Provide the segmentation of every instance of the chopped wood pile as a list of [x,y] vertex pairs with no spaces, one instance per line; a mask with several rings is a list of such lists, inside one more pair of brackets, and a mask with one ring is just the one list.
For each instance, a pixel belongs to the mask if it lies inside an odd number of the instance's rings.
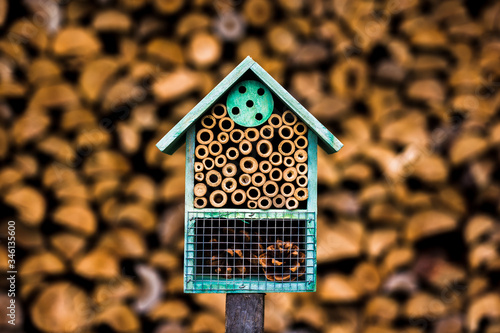
[[[0,332],[221,332],[224,328],[224,295],[183,295],[184,155],[182,149],[172,157],[164,156],[154,144],[246,56],[250,55],[346,145],[338,154],[328,155],[318,150],[318,293],[266,295],[266,331],[289,332],[441,333],[472,332],[496,333],[500,331],[500,225],[498,218],[500,211],[500,3],[493,1],[407,1],[277,0],[216,0],[14,1],[0,0],[0,234],[5,240],[9,220],[16,220],[17,326],[8,325],[5,313],[9,299],[5,293],[0,294]],[[282,257],[294,262],[293,244],[276,244],[259,255],[272,277]],[[7,291],[7,250],[3,241],[0,247],[0,286]]]

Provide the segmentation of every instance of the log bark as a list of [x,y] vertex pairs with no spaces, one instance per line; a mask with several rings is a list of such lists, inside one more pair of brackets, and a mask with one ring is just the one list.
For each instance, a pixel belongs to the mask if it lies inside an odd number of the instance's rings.
[[226,333],[257,333],[264,332],[264,298],[265,294],[226,294]]

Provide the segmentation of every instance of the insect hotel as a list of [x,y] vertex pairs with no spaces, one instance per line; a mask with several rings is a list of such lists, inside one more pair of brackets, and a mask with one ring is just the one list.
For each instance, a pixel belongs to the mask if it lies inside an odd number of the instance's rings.
[[337,152],[343,144],[319,122],[261,67],[248,56],[158,142],[157,146],[163,153],[172,154],[186,142],[184,291],[190,293],[239,293],[304,292],[316,290],[317,145],[329,153]]

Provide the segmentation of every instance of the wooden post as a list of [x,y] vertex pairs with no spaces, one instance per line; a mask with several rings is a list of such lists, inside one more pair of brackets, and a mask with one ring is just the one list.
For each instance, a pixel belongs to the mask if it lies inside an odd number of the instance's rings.
[[226,294],[226,333],[260,333],[264,332],[264,294]]

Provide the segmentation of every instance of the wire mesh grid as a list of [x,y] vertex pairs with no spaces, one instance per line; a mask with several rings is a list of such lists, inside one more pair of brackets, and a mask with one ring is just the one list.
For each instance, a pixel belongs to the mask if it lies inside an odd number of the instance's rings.
[[185,292],[290,292],[315,291],[316,253],[316,243],[315,214],[311,212],[300,212],[289,214],[270,212],[256,213],[223,213],[187,212],[188,223],[186,243],[185,278]]

